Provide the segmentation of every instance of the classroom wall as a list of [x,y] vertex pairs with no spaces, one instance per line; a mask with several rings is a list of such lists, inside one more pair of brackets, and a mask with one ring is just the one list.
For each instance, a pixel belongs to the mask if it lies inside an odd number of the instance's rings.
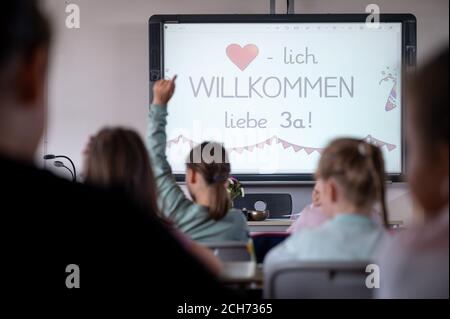
[[[41,165],[45,165],[40,156],[45,153],[62,153],[73,158],[80,172],[82,165],[82,151],[90,135],[106,125],[119,125],[133,127],[145,136],[148,95],[148,43],[147,20],[153,14],[187,13],[212,14],[240,13],[255,14],[268,13],[270,0],[76,0],[72,1],[52,0],[44,0],[45,7],[52,19],[55,32],[55,39],[52,55],[52,62],[48,83],[48,129],[37,155],[37,162]],[[448,12],[449,2],[445,0],[384,0],[376,2],[381,6],[382,12],[404,12],[416,14],[418,20],[418,58],[420,64],[437,48],[448,42]],[[362,13],[368,2],[360,0],[296,0],[296,13]],[[411,222],[413,208],[406,184],[389,185],[388,194],[393,220],[403,220],[407,223]],[[247,192],[285,192],[293,194],[294,211],[299,211],[310,199],[311,186],[295,186],[283,185],[257,186],[247,187]],[[65,24],[65,3],[77,3],[81,9],[81,29],[66,29]],[[277,13],[284,13],[286,9],[285,1],[277,1]]]

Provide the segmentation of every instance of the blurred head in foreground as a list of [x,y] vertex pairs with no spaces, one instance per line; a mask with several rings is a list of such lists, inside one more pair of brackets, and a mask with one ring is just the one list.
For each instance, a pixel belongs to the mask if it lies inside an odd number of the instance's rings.
[[449,197],[449,98],[448,93],[449,87],[448,60],[450,55],[447,48],[420,70],[416,76],[410,89],[411,103],[406,115],[407,119],[406,123],[408,154],[408,178],[412,193],[425,212],[428,218],[433,217],[448,205]]
[[48,55],[51,35],[48,23],[38,8],[37,1],[29,0],[7,0],[2,2],[0,12],[0,153],[5,156],[22,161],[31,162],[43,133],[45,121],[45,113],[44,102]]
[[151,168],[150,161],[145,145],[141,138],[135,131],[122,128],[104,128],[91,138],[86,151],[85,165],[84,170],[86,182],[92,184],[104,187],[117,187],[122,189],[145,211],[157,214],[158,210],[157,206],[154,180],[154,176]]

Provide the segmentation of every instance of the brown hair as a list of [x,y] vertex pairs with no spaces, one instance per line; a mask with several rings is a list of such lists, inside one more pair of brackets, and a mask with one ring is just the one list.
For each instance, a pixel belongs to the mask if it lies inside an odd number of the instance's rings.
[[435,57],[417,73],[410,89],[415,99],[415,103],[412,103],[412,112],[415,112],[415,118],[416,120],[415,127],[430,147],[431,151],[437,143],[449,143],[449,83],[449,75],[448,71],[449,65],[449,51],[448,47]]
[[324,180],[334,178],[343,191],[346,199],[353,203],[358,207],[365,207],[379,201],[381,207],[384,226],[387,227],[388,223],[388,216],[385,194],[385,173],[383,156],[380,149],[373,145],[360,140],[346,138],[348,139],[338,139],[334,141],[325,149],[319,162],[317,177]]
[[0,76],[1,80],[0,85],[0,93],[4,93],[7,88],[7,79],[2,79],[8,66],[14,58],[19,58],[26,61],[35,54],[37,49],[43,48],[48,49],[51,41],[51,32],[49,22],[40,9],[39,1],[35,0],[15,0],[13,1],[2,1],[0,13]]
[[221,144],[213,142],[203,142],[203,143],[193,148],[190,153],[186,163],[187,167],[202,175],[207,184],[213,187],[213,197],[210,202],[209,211],[210,217],[215,220],[220,220],[226,215],[231,206],[231,201],[227,190],[226,185],[231,169],[226,150]]
[[156,199],[156,190],[153,172],[151,168],[149,156],[142,140],[138,134],[132,130],[121,128],[104,128],[95,135],[91,140],[86,151],[85,174],[85,182],[105,187],[118,187],[124,190],[129,196],[141,209],[152,212],[156,215],[160,215],[158,209]]
[[2,2],[2,10],[0,10],[0,72],[4,66],[13,56],[19,56],[27,58],[31,54],[39,47],[48,47],[51,41],[51,34],[49,22],[40,9],[39,4],[37,0],[16,0],[12,1],[6,1]]

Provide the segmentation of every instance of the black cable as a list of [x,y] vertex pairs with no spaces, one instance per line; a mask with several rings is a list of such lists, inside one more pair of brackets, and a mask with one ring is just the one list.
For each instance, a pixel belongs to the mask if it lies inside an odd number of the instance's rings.
[[76,169],[74,164],[72,160],[68,157],[64,155],[58,155],[54,157],[57,158],[64,158],[68,160],[71,164],[73,169],[74,181],[76,181]]
[[75,181],[75,177],[73,172],[66,166],[65,166],[63,162],[59,161],[55,161],[54,164],[55,167],[59,168],[63,168],[67,169],[70,173],[72,178],[72,181]]
[[63,165],[62,167],[68,170],[70,173],[72,177],[72,180],[75,181],[75,177],[74,174],[67,166]]
[[43,156],[44,160],[52,160],[58,158],[63,158],[69,161],[70,162],[73,169],[73,181],[76,182],[77,177],[76,172],[76,168],[72,160],[68,157],[64,155],[58,155],[48,154]]

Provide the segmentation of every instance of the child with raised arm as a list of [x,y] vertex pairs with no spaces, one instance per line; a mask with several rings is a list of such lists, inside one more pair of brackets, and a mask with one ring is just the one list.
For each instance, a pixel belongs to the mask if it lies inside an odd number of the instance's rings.
[[148,131],[148,149],[154,172],[157,188],[158,203],[164,216],[173,222],[175,226],[194,240],[205,243],[213,242],[236,241],[248,242],[249,234],[246,220],[242,212],[231,208],[231,201],[226,188],[230,170],[230,166],[226,150],[219,143],[205,142],[193,148],[186,161],[186,184],[193,201],[188,199],[176,182],[166,156],[166,146],[167,140],[166,129],[168,110],[167,105],[175,91],[175,78],[171,80],[161,80],[155,83],[153,89],[153,102],[150,107]]

